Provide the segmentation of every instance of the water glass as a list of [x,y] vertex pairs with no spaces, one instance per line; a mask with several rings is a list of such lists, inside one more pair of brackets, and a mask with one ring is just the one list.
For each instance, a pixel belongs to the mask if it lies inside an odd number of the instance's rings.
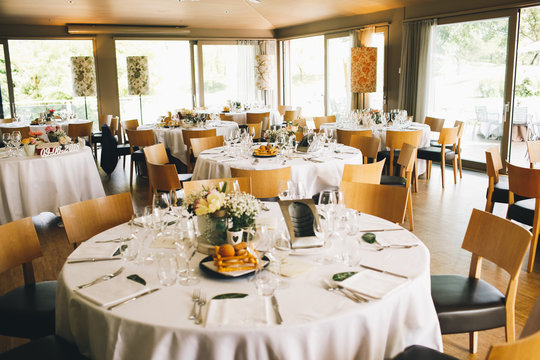
[[258,295],[263,296],[272,296],[277,288],[279,284],[279,280],[275,274],[269,271],[262,270],[257,272],[255,275],[255,284],[256,290]]
[[121,238],[120,248],[122,260],[127,262],[128,261],[132,261],[136,259],[139,253],[140,248],[136,234],[132,234]]
[[159,280],[161,285],[166,286],[170,286],[176,283],[177,277],[177,259],[174,254],[166,253],[161,253],[158,255],[157,268],[157,272]]

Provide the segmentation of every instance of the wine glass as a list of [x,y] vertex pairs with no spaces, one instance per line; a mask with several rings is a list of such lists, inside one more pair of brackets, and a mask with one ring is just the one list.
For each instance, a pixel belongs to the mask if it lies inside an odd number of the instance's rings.
[[293,184],[291,180],[280,180],[278,186],[278,196],[280,200],[289,200],[291,197],[291,190],[293,186]]
[[6,147],[8,151],[8,154],[11,155],[11,133],[2,133],[2,141]]
[[11,135],[11,145],[13,148],[14,152],[14,156],[18,156],[19,149],[21,142],[22,139],[20,131],[13,131]]
[[180,284],[185,285],[192,285],[197,284],[200,280],[196,274],[194,266],[192,266],[191,262],[194,256],[197,251],[198,243],[194,229],[193,220],[191,219],[185,219],[179,228],[179,239],[175,243],[178,252]]
[[[288,232],[286,230],[282,230],[272,241],[272,246],[270,250],[271,257],[275,260],[275,272],[279,275],[281,275],[281,267],[283,263],[287,258],[291,252],[291,244]],[[284,285],[283,280],[280,280],[280,285]]]

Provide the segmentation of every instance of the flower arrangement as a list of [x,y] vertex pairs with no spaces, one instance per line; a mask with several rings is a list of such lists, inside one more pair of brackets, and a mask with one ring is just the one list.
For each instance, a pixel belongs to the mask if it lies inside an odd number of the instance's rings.
[[202,113],[197,113],[192,110],[183,108],[179,110],[177,110],[177,112],[178,118],[183,120],[186,123],[191,123],[191,124],[203,121],[206,119],[206,114]]
[[382,122],[382,113],[381,111],[376,109],[371,109],[370,108],[362,110],[362,113],[363,117],[368,117],[376,124],[381,124]]
[[275,142],[281,135],[288,136],[295,135],[296,131],[298,130],[298,126],[286,126],[288,127],[281,128],[277,130],[269,130],[265,131],[264,138],[265,138],[267,142]]
[[236,192],[228,194],[225,200],[225,208],[227,216],[232,224],[230,231],[236,231],[253,226],[255,218],[259,211],[260,207],[260,202],[253,195],[245,193]]
[[21,144],[26,145],[35,145],[37,143],[36,139],[32,137],[28,137],[21,140]]
[[218,189],[214,188],[210,189],[204,188],[200,192],[189,194],[184,200],[184,204],[187,208],[188,211],[198,216],[205,215],[211,215],[213,214],[218,215],[217,213],[224,209],[225,207],[226,194],[224,189]]
[[63,131],[59,125],[56,125],[56,127],[48,125],[45,129],[45,131],[50,142],[58,142],[62,145],[66,145],[70,143],[71,142],[71,138],[67,136],[67,134]]
[[45,118],[45,121],[53,121],[55,118],[55,114],[54,116],[55,110],[53,109],[49,109],[47,113],[46,111],[44,118]]

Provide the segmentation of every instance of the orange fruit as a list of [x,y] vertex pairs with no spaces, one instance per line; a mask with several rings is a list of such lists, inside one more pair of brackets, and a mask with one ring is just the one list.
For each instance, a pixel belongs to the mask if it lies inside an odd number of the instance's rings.
[[233,246],[229,244],[224,244],[220,246],[219,250],[219,254],[224,257],[228,257],[235,256],[235,250]]

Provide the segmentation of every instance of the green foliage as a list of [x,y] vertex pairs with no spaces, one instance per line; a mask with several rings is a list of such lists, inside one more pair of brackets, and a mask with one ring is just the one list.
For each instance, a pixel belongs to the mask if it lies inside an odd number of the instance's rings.
[[540,81],[537,81],[535,85],[532,80],[529,78],[525,78],[521,83],[516,85],[515,90],[515,95],[518,97],[525,97],[540,96]]
[[484,79],[479,82],[476,92],[480,98],[485,98],[502,97],[504,94],[503,84],[499,81],[490,79]]

